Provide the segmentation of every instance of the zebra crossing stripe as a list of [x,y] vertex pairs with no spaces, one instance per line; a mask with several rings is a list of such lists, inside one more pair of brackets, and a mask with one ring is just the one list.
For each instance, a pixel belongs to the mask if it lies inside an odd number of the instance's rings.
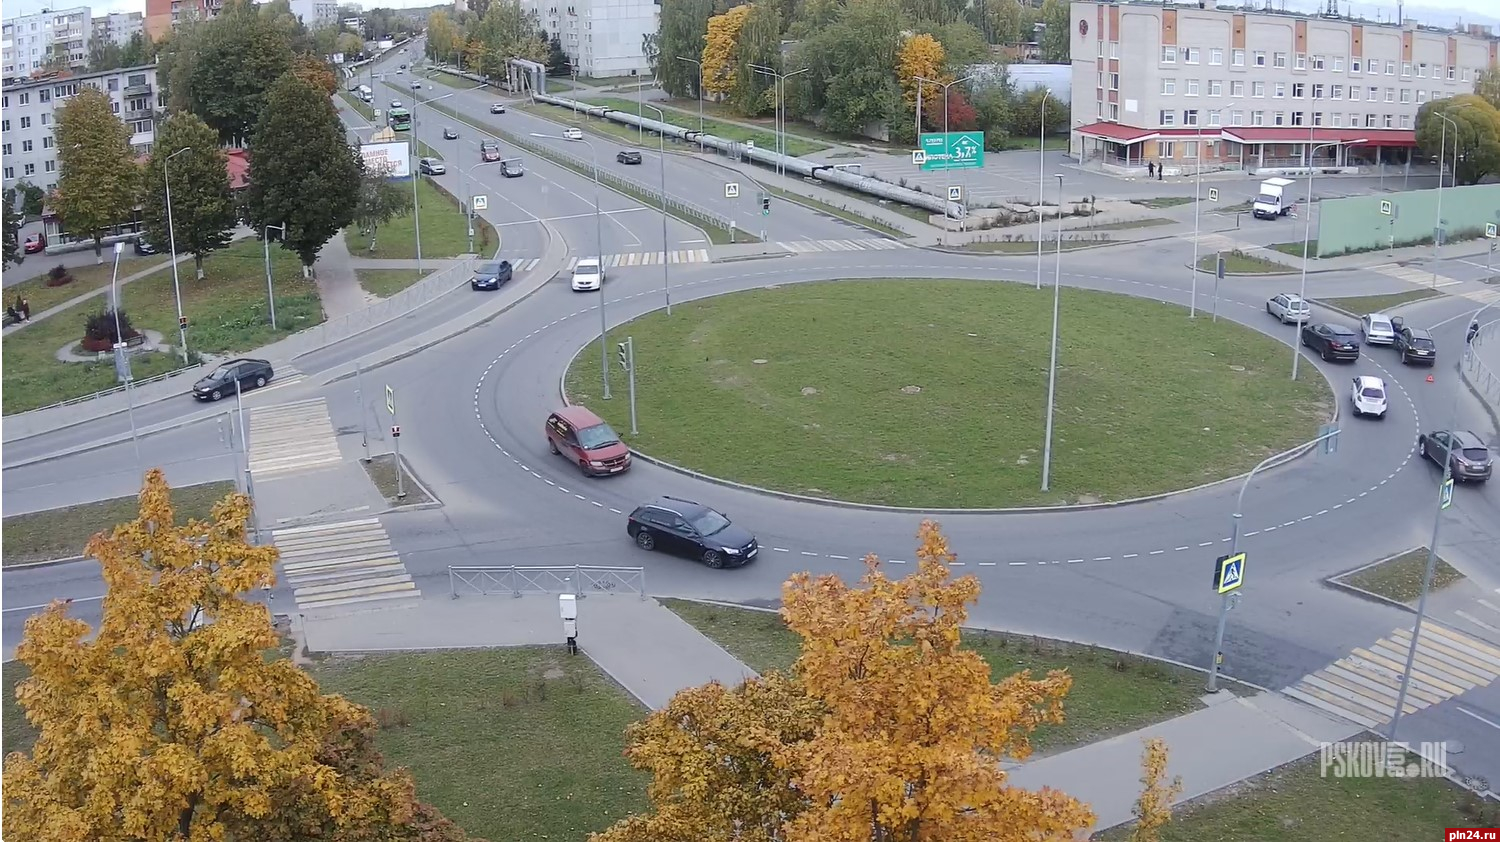
[[343,462],[324,397],[274,406],[253,408],[249,411],[249,466],[253,475],[282,474],[315,469]]
[[421,595],[391,544],[377,517],[337,523],[273,530],[272,537],[280,553],[280,564],[284,577],[293,590],[294,599],[300,611],[366,606],[375,603],[390,605],[412,604]]

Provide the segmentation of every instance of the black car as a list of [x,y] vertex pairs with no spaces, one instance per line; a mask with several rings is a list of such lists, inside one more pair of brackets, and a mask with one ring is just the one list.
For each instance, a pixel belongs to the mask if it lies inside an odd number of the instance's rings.
[[1440,466],[1451,445],[1449,472],[1454,479],[1461,482],[1484,482],[1490,478],[1493,468],[1491,453],[1483,441],[1472,431],[1440,431],[1423,434],[1419,440],[1418,449],[1420,455]]
[[665,496],[635,508],[628,518],[627,532],[640,548],[646,550],[660,550],[697,559],[710,568],[738,567],[751,561],[758,554],[758,545],[753,534],[733,524],[726,515],[696,502]]
[[495,103],[490,106],[489,112],[492,114],[506,114],[506,109],[505,105],[499,103]]
[[503,260],[496,262],[488,263],[480,266],[471,278],[471,288],[475,291],[490,291],[497,290],[505,283],[512,279],[513,269],[509,261]]
[[500,162],[500,172],[503,177],[510,178],[522,177],[524,174],[524,169],[520,159],[505,159]]
[[459,132],[455,129],[451,127],[445,127],[443,130],[443,138],[446,140],[455,140],[459,138]]
[[1423,363],[1429,366],[1435,365],[1436,357],[1436,346],[1429,332],[1420,328],[1403,327],[1397,332],[1393,346],[1400,356],[1402,364]]
[[152,256],[158,254],[157,248],[142,237],[137,237],[133,243],[133,249],[135,254],[139,256]]
[[638,165],[642,163],[642,156],[639,151],[624,150],[617,152],[617,162],[622,164],[633,165]]
[[273,378],[274,372],[270,362],[262,359],[240,358],[224,362],[206,376],[197,381],[192,388],[193,396],[200,400],[217,401],[227,396],[235,396],[237,389],[246,390],[263,386]]
[[1352,330],[1339,325],[1323,323],[1304,326],[1301,333],[1302,344],[1319,353],[1323,360],[1358,360],[1360,355],[1358,337]]

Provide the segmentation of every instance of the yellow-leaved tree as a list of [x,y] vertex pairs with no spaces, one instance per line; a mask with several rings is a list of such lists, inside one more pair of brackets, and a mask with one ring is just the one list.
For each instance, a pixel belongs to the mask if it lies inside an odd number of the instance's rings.
[[711,17],[708,22],[704,47],[701,58],[705,90],[712,94],[728,96],[736,85],[737,74],[733,62],[740,33],[752,10],[753,4],[745,4],[733,8],[723,14]]
[[943,46],[929,34],[918,34],[907,38],[898,52],[898,75],[903,91],[904,101],[908,109],[915,110],[918,96],[919,79],[928,80],[920,83],[924,122],[932,126],[941,122],[942,90],[936,82],[944,84],[951,82],[953,77],[944,73],[946,56]]
[[342,842],[455,842],[466,837],[451,823],[415,800],[413,783],[405,771],[387,772],[373,745],[374,722],[368,711],[340,697],[322,695],[313,679],[287,659],[266,657],[279,643],[267,606],[243,598],[246,593],[272,583],[276,549],[247,543],[248,498],[235,493],[214,506],[209,520],[177,525],[162,471],[153,469],[145,478],[137,518],[91,540],[85,552],[99,561],[107,588],[97,635],[57,603],[28,621],[16,657],[31,673],[17,688],[17,698],[39,735],[30,754],[12,753],[3,764],[3,838],[39,842],[185,842],[331,840]]
[[1140,780],[1143,788],[1133,809],[1136,820],[1129,842],[1159,842],[1161,829],[1171,821],[1171,804],[1182,791],[1183,785],[1180,776],[1167,781],[1168,750],[1165,742],[1159,738],[1151,738],[1145,742],[1142,759],[1142,776]]

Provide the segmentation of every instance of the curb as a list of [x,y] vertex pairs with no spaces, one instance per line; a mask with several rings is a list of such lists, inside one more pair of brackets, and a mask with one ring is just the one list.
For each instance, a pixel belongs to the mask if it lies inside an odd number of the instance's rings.
[[723,263],[731,263],[744,262],[763,259],[776,259],[796,256],[794,252],[776,250],[764,253],[739,256],[734,256],[714,257],[712,263],[718,264]]
[[[1034,257],[1035,253],[1030,251],[1010,253],[1000,252],[986,252],[960,249],[955,247],[934,244],[918,246],[918,248],[941,253],[970,257]],[[1132,245],[1177,238],[1171,235],[1158,236],[1133,240],[1108,240],[1084,246],[1079,246],[1063,250],[1063,253],[1087,251],[1115,246]],[[1043,248],[1044,256],[1055,256],[1056,249]],[[1054,242],[1044,240],[1043,243]]]
[[[1247,478],[1251,471],[1186,488],[1123,500],[1084,504],[998,508],[932,508],[885,506],[801,495],[741,483],[697,472],[652,456],[630,446],[632,456],[675,473],[721,486],[791,501],[855,510],[886,513],[957,515],[1007,515],[1068,513],[1119,508],[1135,504],[1157,501],[1204,490]],[[567,374],[577,357],[594,344],[592,339],[578,348],[568,361],[559,377],[559,394],[564,406],[572,406],[566,387]],[[1265,471],[1275,470],[1316,451],[1318,444],[1306,444],[1289,451],[1284,459],[1266,467]],[[1326,423],[1337,423],[1342,403],[1335,401],[1335,409]],[[1338,390],[1325,373],[1314,366],[1335,395]],[[701,297],[712,298],[749,290],[734,290]],[[821,281],[788,281],[781,284],[825,282]],[[702,300],[694,297],[683,302]]]
[[[404,469],[407,478],[430,502],[416,504],[394,503],[391,498],[386,498],[387,506],[386,514],[408,511],[417,511],[442,507],[445,503],[434,494],[430,490],[420,479],[410,465],[410,461],[404,456],[399,459],[400,464],[398,469]],[[369,462],[359,459],[362,468],[368,469]],[[394,450],[386,454],[376,454],[376,456],[390,455],[394,458]]]
[[1399,609],[1408,613],[1416,614],[1415,609],[1404,603],[1338,580],[1378,566],[1408,553],[1423,549],[1423,547],[1413,547],[1366,564],[1358,566],[1322,580],[1324,584],[1346,591],[1358,597]]
[[5,565],[0,570],[11,571],[56,566],[80,561],[89,560],[88,556],[79,555],[77,556]]

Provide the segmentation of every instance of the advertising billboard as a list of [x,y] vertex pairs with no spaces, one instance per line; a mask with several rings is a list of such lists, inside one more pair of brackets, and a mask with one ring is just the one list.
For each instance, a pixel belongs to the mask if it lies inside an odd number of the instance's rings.
[[362,145],[360,151],[368,170],[372,172],[384,172],[387,178],[407,178],[411,176],[409,150],[409,144],[405,142],[376,142]]

